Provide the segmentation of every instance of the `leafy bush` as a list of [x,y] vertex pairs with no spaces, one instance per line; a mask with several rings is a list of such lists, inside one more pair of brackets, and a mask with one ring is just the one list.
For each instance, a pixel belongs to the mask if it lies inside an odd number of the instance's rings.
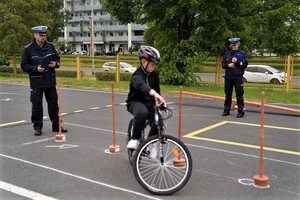
[[[115,81],[116,77],[116,72],[96,72],[95,75],[96,79],[100,81]],[[126,72],[124,73],[120,73],[120,81],[130,81],[132,74]]]
[[[65,77],[76,78],[77,76],[77,71],[61,70],[56,70],[56,75],[59,77]],[[81,76],[82,78],[84,74],[82,70],[81,72]]]
[[[62,70],[56,70],[56,75],[59,77],[66,77],[75,78],[77,77],[77,73],[76,71]],[[0,67],[0,72],[1,76],[6,76],[4,77],[11,76],[8,74],[13,74],[14,72],[13,73],[13,69],[12,67],[8,67],[4,66],[6,67]],[[20,68],[16,68],[17,72],[17,74],[27,74]],[[83,71],[81,71],[81,76],[84,76]]]

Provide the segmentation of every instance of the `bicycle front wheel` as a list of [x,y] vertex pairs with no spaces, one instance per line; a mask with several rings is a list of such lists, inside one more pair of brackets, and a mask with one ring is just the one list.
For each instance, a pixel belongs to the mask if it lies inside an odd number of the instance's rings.
[[[139,147],[136,152],[134,156],[133,162],[133,166],[134,174],[139,184],[145,189],[150,192],[154,194],[161,195],[166,195],[174,193],[178,191],[183,188],[188,181],[191,175],[192,169],[192,162],[191,155],[187,147],[179,140],[173,136],[165,135],[165,139],[161,142],[158,136],[153,136],[145,140]],[[155,156],[150,156],[153,152],[153,147],[156,152]]]

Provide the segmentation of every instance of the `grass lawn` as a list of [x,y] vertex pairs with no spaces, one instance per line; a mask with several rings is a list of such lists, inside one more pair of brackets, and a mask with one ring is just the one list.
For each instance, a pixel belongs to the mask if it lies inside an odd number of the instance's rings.
[[[272,103],[295,104],[300,105],[300,86],[293,88],[291,92],[286,93],[283,85],[261,84],[257,84],[245,83],[244,87],[245,91],[244,97],[246,101],[255,101],[260,102],[261,92],[265,92],[265,103]],[[73,78],[57,77],[60,79],[62,87],[79,88],[91,89],[100,90],[111,90],[112,86],[112,82],[106,81],[99,81],[94,79],[96,78],[92,75],[87,75],[79,81]],[[183,91],[185,91],[215,96],[224,97],[224,90],[223,86],[216,87],[213,82],[207,82],[201,81],[197,85],[189,86],[183,86]],[[20,83],[29,84],[28,78],[26,74],[18,75],[16,77],[4,77],[0,76],[0,82]],[[161,85],[162,95],[178,95],[180,88],[179,86],[169,85]],[[129,82],[114,82],[114,90],[121,92],[128,92],[129,88]]]

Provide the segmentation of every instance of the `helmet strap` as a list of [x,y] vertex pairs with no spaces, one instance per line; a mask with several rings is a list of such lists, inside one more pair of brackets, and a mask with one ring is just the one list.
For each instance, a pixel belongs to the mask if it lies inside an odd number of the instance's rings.
[[147,72],[148,64],[149,66],[150,61],[147,60],[147,64],[145,68],[144,67],[142,63],[141,61],[141,63],[142,69],[145,74],[149,74],[151,73]]

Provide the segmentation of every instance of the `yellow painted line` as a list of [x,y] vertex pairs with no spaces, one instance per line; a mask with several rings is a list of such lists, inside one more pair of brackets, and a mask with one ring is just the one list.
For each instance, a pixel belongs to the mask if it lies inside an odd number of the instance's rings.
[[[200,140],[218,143],[222,144],[226,144],[236,146],[246,147],[247,148],[260,149],[260,146],[243,143],[234,142],[222,140],[215,139],[209,138],[199,137],[195,135],[197,135],[204,132],[218,127],[227,124],[236,124],[243,125],[260,127],[262,125],[258,124],[246,123],[241,122],[227,121],[223,121],[219,123],[217,123],[215,124],[207,127],[190,133],[182,137]],[[282,153],[290,154],[300,156],[300,152],[287,150],[274,148],[268,147],[264,147],[264,150]],[[300,129],[290,128],[286,127],[282,127],[274,126],[264,125],[265,128],[270,128],[284,130],[300,132]]]
[[207,127],[202,129],[200,129],[196,131],[190,133],[184,136],[184,137],[191,138],[194,136],[206,131],[210,130],[223,125],[229,122],[225,121],[224,121],[219,123],[218,123]]
[[[291,128],[285,127],[274,126],[264,125],[265,128],[270,128],[284,130],[295,131],[300,132],[300,129]],[[227,123],[236,124],[244,125],[255,126],[259,127],[262,125],[260,124],[245,123],[241,122],[227,121],[226,121]]]
[[13,125],[24,123],[28,122],[25,120],[21,120],[19,121],[12,122],[1,124],[0,123],[0,127],[3,127]]
[[65,116],[63,115],[68,115],[68,113],[63,113],[60,115]]
[[74,113],[80,113],[85,111],[83,110],[78,110],[74,111]]
[[[242,143],[233,142],[229,141],[213,139],[209,138],[198,137],[192,136],[194,137],[187,137],[190,138],[200,140],[212,142],[223,144],[226,144],[236,146],[240,146],[255,149],[260,149],[260,146],[248,144]],[[300,156],[300,152],[293,151],[281,149],[273,148],[269,147],[265,147],[262,149],[269,151],[283,153],[295,155]]]
[[94,107],[90,108],[90,110],[94,110],[102,108],[100,107]]
[[103,106],[106,107],[112,107],[112,105],[105,105],[107,106]]
[[125,101],[124,103],[120,103],[119,105],[127,105],[127,103]]

